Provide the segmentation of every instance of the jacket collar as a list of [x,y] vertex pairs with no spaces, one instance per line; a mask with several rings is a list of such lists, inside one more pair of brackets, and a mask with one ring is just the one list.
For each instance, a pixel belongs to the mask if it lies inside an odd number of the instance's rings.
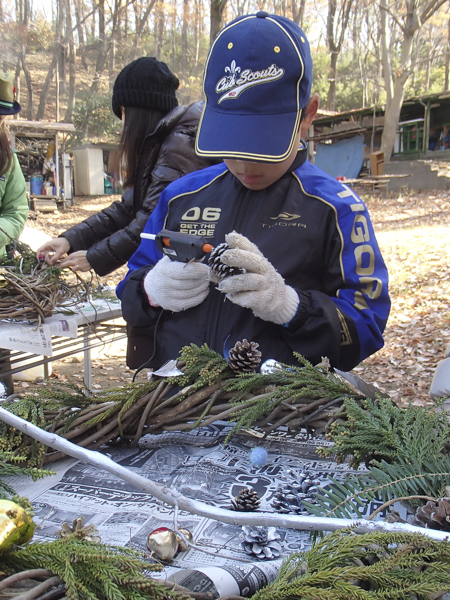
[[291,173],[299,167],[303,165],[307,158],[307,144],[302,139],[301,141],[301,145],[296,157],[287,172],[287,173]]
[[161,119],[154,130],[150,135],[151,137],[156,136],[161,136],[165,137],[169,131],[173,129],[183,116],[187,110],[187,106],[183,105],[174,108]]

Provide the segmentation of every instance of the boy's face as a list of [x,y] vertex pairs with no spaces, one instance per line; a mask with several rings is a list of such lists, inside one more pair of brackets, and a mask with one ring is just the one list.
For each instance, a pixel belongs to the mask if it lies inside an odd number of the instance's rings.
[[257,191],[265,189],[274,183],[286,173],[294,161],[297,153],[301,137],[305,137],[310,126],[317,112],[319,105],[319,96],[315,93],[310,99],[306,107],[305,107],[300,129],[297,134],[291,153],[285,160],[279,163],[267,163],[234,159],[223,159],[230,172],[248,189]]
[[281,178],[288,170],[296,157],[300,140],[300,130],[297,134],[291,153],[285,160],[279,163],[268,163],[234,159],[224,159],[225,164],[231,173],[248,189],[257,191],[265,189]]

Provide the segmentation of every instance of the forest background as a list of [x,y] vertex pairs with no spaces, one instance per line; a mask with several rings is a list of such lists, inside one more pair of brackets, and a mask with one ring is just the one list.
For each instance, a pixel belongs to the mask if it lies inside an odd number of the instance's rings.
[[313,91],[320,94],[322,108],[337,111],[373,106],[385,107],[385,125],[382,144],[387,159],[391,153],[403,98],[449,90],[450,66],[450,0],[299,0],[0,0],[1,69],[15,74],[18,101],[23,105],[21,119],[74,122],[77,131],[71,141],[74,146],[85,141],[115,141],[121,127],[110,108],[112,86],[117,74],[127,63],[142,55],[154,56],[167,63],[180,79],[179,102],[186,104],[201,99],[203,67],[211,42],[222,26],[237,16],[262,10],[291,18],[303,28],[310,42],[314,61]]

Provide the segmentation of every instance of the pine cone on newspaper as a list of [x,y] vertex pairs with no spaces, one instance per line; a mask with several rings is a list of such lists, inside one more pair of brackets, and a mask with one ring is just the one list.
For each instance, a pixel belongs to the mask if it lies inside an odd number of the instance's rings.
[[415,516],[420,525],[436,530],[449,531],[450,533],[450,500],[446,498],[442,498],[435,501],[429,501],[423,506],[417,509]]
[[259,496],[257,492],[251,488],[243,488],[239,493],[232,501],[230,508],[230,510],[241,511],[248,512],[255,511],[259,508],[260,504],[260,500]]
[[244,525],[240,534],[241,544],[245,552],[256,557],[261,560],[279,558],[281,554],[282,548],[279,542],[280,536],[277,532],[275,527],[266,528],[257,526],[255,527]]
[[287,482],[279,485],[274,495],[271,505],[277,512],[285,514],[292,513],[305,515],[310,513],[303,505],[304,500],[311,502],[314,500],[314,496],[317,489],[317,481],[312,479],[309,473],[300,474],[298,482]]
[[256,349],[260,346],[255,342],[248,342],[245,338],[244,340],[236,342],[235,346],[230,350],[228,359],[227,359],[230,366],[236,373],[254,373],[261,362],[262,353]]
[[96,542],[100,542],[101,538],[97,534],[99,533],[95,524],[89,524],[85,526],[85,517],[79,517],[72,521],[72,527],[65,522],[62,523],[62,529],[55,532],[57,536],[64,538],[70,538],[72,537],[81,540]]
[[222,279],[245,272],[243,268],[229,266],[222,262],[221,257],[224,252],[229,249],[229,246],[225,241],[214,248],[211,253],[208,261],[208,265],[213,273],[220,279]]

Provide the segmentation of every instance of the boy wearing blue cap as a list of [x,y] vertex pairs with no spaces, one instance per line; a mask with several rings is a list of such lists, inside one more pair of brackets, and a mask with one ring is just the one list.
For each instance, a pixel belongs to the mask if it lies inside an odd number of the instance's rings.
[[[236,19],[220,32],[212,45],[205,68],[204,89],[207,100],[196,142],[197,155],[224,159],[223,163],[186,176],[166,188],[144,231],[155,235],[163,228],[209,239],[214,247],[226,240],[229,247],[220,257],[236,273],[218,282],[206,263],[177,263],[160,254],[153,240],[144,240],[130,261],[128,277],[117,286],[125,320],[134,327],[159,326],[151,367],[177,357],[183,345],[203,343],[225,356],[238,340],[257,341],[264,360],[271,358],[293,365],[296,351],[315,364],[327,355],[332,366],[347,371],[383,346],[383,333],[389,313],[388,276],[365,205],[353,191],[308,162],[306,145],[302,141],[318,109],[318,95],[311,96],[312,62],[307,38],[297,24],[282,17],[261,12]],[[142,363],[153,353],[150,348]]]

